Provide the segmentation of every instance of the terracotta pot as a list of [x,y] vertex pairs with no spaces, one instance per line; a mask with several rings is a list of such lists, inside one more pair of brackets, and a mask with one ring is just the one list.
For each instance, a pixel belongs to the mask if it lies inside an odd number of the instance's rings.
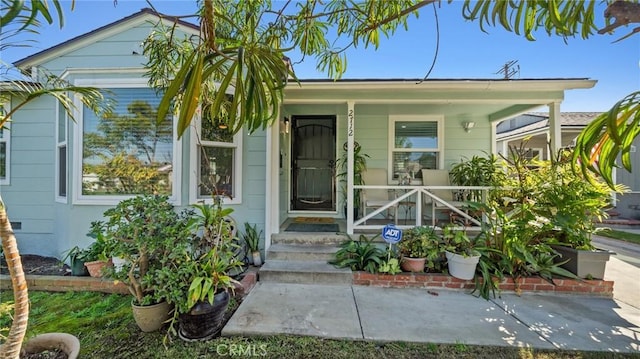
[[403,271],[410,272],[423,272],[426,264],[426,258],[419,258],[403,257],[401,261],[401,267]]
[[95,261],[85,262],[85,265],[88,270],[91,277],[102,277],[103,275],[103,268],[109,265],[111,266],[110,261],[106,261],[98,260],[99,261]]
[[143,332],[152,332],[158,330],[169,320],[170,316],[171,306],[165,301],[156,304],[141,306],[132,303],[132,310],[134,319],[136,323]]
[[80,343],[77,337],[66,333],[44,333],[36,336],[28,340],[23,346],[22,351],[27,354],[34,354],[43,352],[49,350],[57,349],[67,354],[68,359],[75,359],[78,357],[80,349]]

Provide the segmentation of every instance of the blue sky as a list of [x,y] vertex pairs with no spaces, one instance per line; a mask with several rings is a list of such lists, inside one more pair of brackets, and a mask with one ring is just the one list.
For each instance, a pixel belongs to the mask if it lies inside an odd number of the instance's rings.
[[[497,27],[487,27],[488,33],[481,32],[477,22],[466,22],[461,15],[461,2],[448,3],[444,2],[438,9],[440,29],[440,45],[435,66],[428,78],[450,79],[467,78],[497,79],[502,76],[496,73],[505,62],[517,60],[521,72],[514,78],[589,78],[599,81],[593,89],[568,91],[561,107],[561,111],[605,111],[624,96],[640,88],[640,33],[617,43],[612,42],[631,31],[632,27],[621,27],[612,35],[595,35],[589,39],[569,38],[566,44],[560,37],[550,37],[544,32],[536,34],[537,41],[531,42],[522,37]],[[343,78],[423,78],[431,65],[435,54],[436,34],[433,7],[422,8],[419,19],[411,19],[409,31],[399,30],[390,40],[384,40],[378,50],[359,48],[349,52],[348,69]],[[75,9],[70,12],[70,2],[63,1],[66,19],[65,25],[61,30],[57,25],[42,27],[39,35],[33,37],[37,42],[30,48],[14,48],[0,54],[4,62],[12,62],[132,14],[149,5],[142,0],[119,0],[115,7],[112,0],[76,0]],[[159,11],[171,15],[186,15],[194,12],[196,0],[164,0],[152,2]],[[295,64],[294,68],[299,78],[326,78],[325,74],[316,71],[314,59],[306,59],[304,63]],[[602,13],[604,6],[599,6],[596,19],[598,24],[604,24]],[[291,59],[295,62],[300,59],[294,54]]]

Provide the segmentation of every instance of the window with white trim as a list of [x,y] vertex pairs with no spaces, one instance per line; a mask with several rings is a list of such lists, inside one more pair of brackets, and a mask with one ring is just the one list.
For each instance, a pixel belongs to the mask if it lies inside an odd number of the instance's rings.
[[393,180],[399,180],[406,177],[413,178],[421,178],[421,169],[437,169],[441,166],[443,142],[442,129],[443,125],[441,117],[429,117],[400,116],[396,117],[392,117],[390,123],[390,153],[389,157]]
[[154,193],[168,195],[175,200],[179,191],[175,178],[174,168],[179,168],[176,163],[179,157],[172,116],[168,115],[166,119],[160,123],[156,122],[157,109],[162,97],[155,90],[147,87],[145,81],[104,80],[102,84],[97,80],[88,82],[79,81],[80,85],[100,87],[105,89],[104,95],[114,104],[110,110],[100,114],[96,114],[83,105],[79,120],[78,143],[74,158],[79,169],[73,176],[80,183],[75,186],[75,201],[93,203],[112,203],[133,195]]
[[241,203],[241,170],[242,156],[241,152],[242,130],[234,135],[223,121],[211,118],[208,111],[203,111],[203,115],[196,118],[197,130],[192,139],[192,169],[196,170],[196,175],[192,176],[191,185],[191,201],[210,201],[214,193],[221,196],[224,203]]
[[[10,184],[10,141],[9,122],[7,121],[4,125],[4,127],[0,128],[0,185],[6,185]],[[9,112],[9,103],[0,103],[0,117],[4,117],[5,114]]]
[[55,183],[56,189],[56,201],[66,203],[68,185],[67,168],[67,114],[65,109],[58,101],[57,104],[56,146],[56,179]]

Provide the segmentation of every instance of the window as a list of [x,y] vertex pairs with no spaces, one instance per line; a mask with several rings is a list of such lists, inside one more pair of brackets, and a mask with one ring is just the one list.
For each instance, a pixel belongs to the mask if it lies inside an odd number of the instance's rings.
[[66,203],[68,183],[67,178],[67,114],[63,106],[61,106],[57,101],[57,115],[56,138],[56,201]]
[[[145,80],[112,82],[104,81],[78,81],[84,86],[88,85],[105,88],[105,97],[112,101],[112,109],[97,115],[83,105],[78,124],[78,151],[74,152],[74,161],[79,164],[77,172],[74,176],[80,183],[74,187],[77,202],[110,204],[134,195],[155,193],[168,195],[174,200],[179,192],[175,178],[179,178],[174,172],[174,168],[179,168],[176,164],[178,157],[173,122],[170,116],[160,123],[156,122],[157,108],[162,96],[146,86]],[[62,148],[59,152],[66,152],[66,148]]]
[[441,154],[443,146],[442,135],[442,122],[441,118],[431,117],[398,117],[391,119],[389,133],[393,135],[390,139],[390,155],[392,174],[392,179],[396,180],[407,177],[414,178],[421,178],[421,169],[436,169],[440,168],[442,159]]
[[542,160],[542,148],[526,148],[524,151],[523,155],[525,159],[530,160]]
[[221,194],[224,203],[241,203],[240,187],[241,161],[241,148],[242,130],[234,135],[219,119],[211,119],[208,111],[203,111],[203,115],[197,118],[197,129],[192,137],[192,163],[191,168],[195,168],[196,176],[191,176],[191,202],[212,200],[212,193]]
[[[10,184],[10,141],[9,122],[5,122],[4,128],[0,128],[0,185],[6,185]],[[9,110],[9,103],[0,103],[0,117],[4,117],[4,116]]]

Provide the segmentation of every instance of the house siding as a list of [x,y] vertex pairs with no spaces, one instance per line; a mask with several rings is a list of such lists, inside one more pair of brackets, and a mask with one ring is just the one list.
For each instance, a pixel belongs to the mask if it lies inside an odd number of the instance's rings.
[[3,201],[7,206],[7,213],[11,222],[20,224],[20,229],[15,229],[19,249],[28,253],[36,252],[48,255],[57,254],[56,242],[52,232],[55,225],[53,218],[54,164],[54,139],[51,135],[54,131],[55,113],[49,109],[56,107],[53,98],[40,98],[31,102],[12,117],[12,126],[9,134],[12,140],[11,153],[11,180],[10,185],[0,186]]

